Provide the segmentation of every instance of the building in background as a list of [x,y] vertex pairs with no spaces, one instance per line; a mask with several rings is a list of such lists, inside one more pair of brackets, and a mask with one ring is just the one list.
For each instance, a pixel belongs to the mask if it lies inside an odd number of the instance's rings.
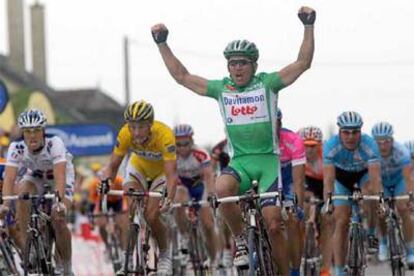
[[[45,103],[40,103],[39,106],[51,106],[55,117],[53,121],[58,124],[67,123],[106,123],[111,125],[116,129],[120,128],[123,122],[123,115],[124,107],[98,88],[78,89],[69,89],[62,91],[58,91],[51,87],[47,83],[47,59],[45,25],[45,11],[44,6],[36,1],[31,7],[31,31],[32,73],[26,69],[25,55],[24,16],[24,0],[7,0],[7,8],[9,47],[9,52],[7,56],[0,54],[0,78],[6,85],[10,95],[10,103],[15,116],[28,107],[29,100],[33,93],[41,93],[46,97],[38,97],[36,98],[44,99]],[[0,114],[0,123],[6,121],[1,127],[11,128],[10,121],[15,121],[15,117],[10,116],[10,111],[5,114]],[[2,118],[2,116],[7,116],[7,118]],[[12,129],[6,129],[8,132]]]

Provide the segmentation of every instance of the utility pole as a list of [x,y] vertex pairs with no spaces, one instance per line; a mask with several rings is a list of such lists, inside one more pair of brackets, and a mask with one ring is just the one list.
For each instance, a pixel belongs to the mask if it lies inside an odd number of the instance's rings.
[[124,36],[123,45],[124,43],[124,75],[125,101],[125,105],[128,106],[130,102],[130,92],[129,73],[129,40],[127,36]]

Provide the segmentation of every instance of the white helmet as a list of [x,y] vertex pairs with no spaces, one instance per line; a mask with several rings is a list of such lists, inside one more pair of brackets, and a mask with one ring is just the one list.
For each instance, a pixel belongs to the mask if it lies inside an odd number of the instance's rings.
[[23,112],[19,115],[18,122],[18,126],[20,129],[27,128],[45,128],[47,123],[47,120],[44,114],[40,111],[36,109],[30,109],[28,110]]

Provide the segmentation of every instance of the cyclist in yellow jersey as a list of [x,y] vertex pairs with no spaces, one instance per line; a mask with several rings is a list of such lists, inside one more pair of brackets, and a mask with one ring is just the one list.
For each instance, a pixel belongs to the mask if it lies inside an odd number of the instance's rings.
[[[154,121],[154,113],[152,105],[142,100],[129,104],[124,114],[126,123],[121,129],[118,135],[117,142],[112,154],[110,162],[103,172],[104,176],[114,181],[119,167],[126,154],[131,151],[131,156],[126,169],[125,179],[123,185],[126,191],[132,188],[136,190],[162,191],[166,184],[167,190],[167,198],[164,200],[162,210],[167,210],[175,195],[176,186],[178,179],[176,169],[176,152],[175,137],[171,129],[164,124],[158,121]],[[159,248],[159,260],[157,266],[157,275],[171,275],[172,271],[171,250],[168,240],[167,229],[160,219],[160,199],[149,198],[146,204],[144,214],[146,220],[150,227]],[[131,205],[131,201],[127,199],[130,212],[134,212]],[[116,275],[124,275],[122,268]],[[128,227],[128,225],[121,225],[121,227]]]

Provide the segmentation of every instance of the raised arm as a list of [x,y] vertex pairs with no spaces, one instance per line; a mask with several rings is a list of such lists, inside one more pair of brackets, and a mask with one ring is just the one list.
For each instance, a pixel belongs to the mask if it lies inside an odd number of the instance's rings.
[[303,39],[298,56],[296,61],[283,68],[279,73],[283,83],[287,86],[295,82],[298,77],[305,71],[310,68],[312,62],[314,51],[314,23],[316,16],[316,14],[314,10],[308,7],[301,7],[298,14],[299,18],[303,22],[304,26],[304,35]]
[[169,47],[166,42],[168,34],[168,30],[164,24],[157,24],[152,27],[151,30],[155,42],[156,42],[164,62],[169,72],[176,82],[182,85],[196,93],[200,95],[205,95],[207,92],[207,80],[201,77],[194,75],[190,74],[183,64],[178,60]]

